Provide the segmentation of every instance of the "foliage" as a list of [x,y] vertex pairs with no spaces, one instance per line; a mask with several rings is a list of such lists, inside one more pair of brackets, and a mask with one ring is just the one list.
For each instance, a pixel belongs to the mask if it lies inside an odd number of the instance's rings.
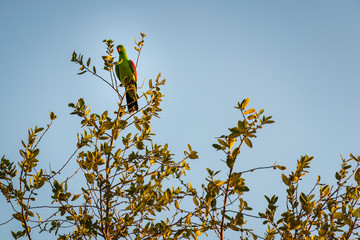
[[350,239],[359,238],[359,234],[360,224],[359,225],[360,209],[359,203],[360,195],[360,171],[359,167],[360,163],[360,156],[355,157],[350,153],[350,159],[342,159],[341,169],[335,173],[336,185],[332,186],[325,183],[321,183],[321,177],[319,176],[311,191],[308,193],[300,192],[300,182],[307,173],[313,158],[306,155],[301,157],[297,162],[297,168],[295,172],[291,172],[287,177],[284,173],[282,179],[287,188],[286,209],[281,214],[279,218],[274,215],[279,207],[275,205],[279,197],[275,195],[270,198],[266,196],[268,206],[264,213],[260,213],[260,216],[265,219],[264,224],[268,224],[268,229],[266,235],[266,239],[275,239],[275,236],[280,235],[282,239]]
[[[360,172],[359,168],[360,158],[350,155],[350,159],[342,159],[341,169],[335,174],[336,184],[332,186],[321,182],[320,176],[309,193],[301,192],[301,181],[308,172],[313,157],[303,156],[297,162],[296,171],[281,175],[286,188],[286,206],[277,206],[279,196],[265,196],[267,206],[262,213],[254,214],[252,208],[256,203],[246,201],[246,193],[250,191],[243,174],[249,172],[253,174],[259,170],[270,169],[286,170],[285,166],[275,165],[239,171],[238,159],[244,147],[253,148],[252,140],[265,125],[274,123],[271,116],[265,116],[263,109],[248,108],[250,98],[242,100],[236,106],[242,117],[228,133],[219,137],[213,147],[225,155],[223,170],[206,168],[207,176],[199,189],[194,188],[191,183],[185,180],[185,173],[191,174],[189,160],[198,158],[197,152],[189,145],[181,160],[175,160],[167,145],[155,143],[152,138],[154,134],[151,130],[151,119],[160,115],[163,96],[161,90],[166,81],[160,74],[153,80],[148,80],[147,89],[137,98],[141,102],[139,110],[129,113],[124,102],[125,91],[114,73],[114,67],[119,63],[114,55],[114,42],[110,39],[103,41],[106,45],[106,55],[102,57],[104,64],[103,68],[109,75],[109,80],[101,76],[91,64],[91,57],[84,61],[84,56],[74,51],[71,61],[79,65],[79,75],[89,73],[98,78],[111,88],[118,98],[115,112],[93,113],[82,97],[75,103],[70,103],[71,114],[79,117],[83,131],[79,133],[76,149],[59,170],[55,171],[38,168],[39,144],[57,116],[50,111],[50,123],[46,129],[37,127],[28,130],[28,141],[22,141],[21,160],[16,164],[3,156],[0,165],[0,191],[14,211],[11,219],[20,222],[22,229],[12,233],[15,240],[22,237],[32,239],[34,229],[53,234],[60,239],[196,239],[201,235],[215,234],[218,239],[225,239],[228,232],[238,232],[240,239],[350,239],[358,235],[360,214],[359,199]],[[267,231],[263,234],[247,224],[250,217],[267,226]],[[65,166],[75,160],[78,167],[63,180],[60,176]],[[141,41],[135,41],[135,49],[138,53],[137,64],[143,47],[146,34],[141,33]],[[38,205],[40,192],[49,192],[48,206]]]

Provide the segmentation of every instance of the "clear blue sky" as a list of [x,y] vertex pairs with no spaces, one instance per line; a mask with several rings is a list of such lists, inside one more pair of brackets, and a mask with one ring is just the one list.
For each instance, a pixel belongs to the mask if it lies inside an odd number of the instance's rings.
[[[1,79],[0,98],[1,134],[0,153],[15,161],[19,160],[20,140],[26,138],[27,129],[35,125],[47,126],[49,108],[59,116],[41,146],[41,166],[46,167],[50,164],[54,168],[60,166],[74,149],[76,133],[80,131],[78,119],[70,114],[67,104],[83,96],[93,110],[100,112],[108,108],[113,108],[115,99],[106,85],[89,75],[77,76],[77,65],[70,62],[71,54],[73,50],[91,57],[100,70],[102,62],[101,57],[105,49],[102,40],[110,38],[127,47],[129,58],[136,58],[133,41],[140,31],[148,34],[138,68],[139,80],[154,78],[160,71],[167,81],[164,91],[165,96],[161,118],[153,121],[152,130],[157,133],[156,140],[160,143],[167,143],[180,160],[188,142],[199,152],[200,159],[192,162],[194,173],[191,177],[194,184],[199,184],[205,173],[204,167],[215,169],[227,169],[219,159],[224,157],[211,147],[216,137],[226,133],[240,118],[239,111],[233,108],[239,100],[250,97],[250,105],[258,109],[264,108],[266,114],[272,115],[276,123],[263,129],[254,143],[254,148],[245,150],[240,157],[239,170],[271,165],[276,161],[293,169],[301,154],[315,155],[310,183],[318,173],[330,180],[340,164],[340,154],[347,157],[350,152],[359,156],[360,137],[359,113],[360,93],[360,2],[355,0],[345,1],[329,0],[307,1],[173,1],[138,1],[134,4],[110,1],[8,1],[1,3],[0,12],[1,39],[0,52]],[[262,195],[284,191],[279,172],[269,171],[247,176],[252,192],[248,198],[258,205],[266,205]],[[1,239],[10,239],[9,226],[0,227]],[[0,198],[0,203],[3,207],[4,199]]]

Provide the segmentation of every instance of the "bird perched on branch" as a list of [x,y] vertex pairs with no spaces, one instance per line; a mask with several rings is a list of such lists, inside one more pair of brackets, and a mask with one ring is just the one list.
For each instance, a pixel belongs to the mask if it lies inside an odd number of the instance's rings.
[[118,45],[117,48],[119,55],[119,64],[115,66],[115,72],[121,83],[125,88],[126,94],[126,99],[129,113],[133,112],[138,110],[137,95],[137,75],[136,68],[133,62],[133,61],[128,59],[125,47],[122,45]]

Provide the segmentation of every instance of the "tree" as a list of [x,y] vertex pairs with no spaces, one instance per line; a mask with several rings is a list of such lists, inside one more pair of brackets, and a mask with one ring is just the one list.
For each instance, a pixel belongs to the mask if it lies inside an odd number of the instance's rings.
[[[144,102],[137,111],[128,112],[124,100],[125,92],[113,70],[118,63],[115,59],[112,40],[103,40],[107,47],[104,59],[104,70],[108,72],[110,80],[105,79],[97,73],[95,66],[91,66],[90,57],[84,64],[84,56],[74,51],[71,61],[80,65],[80,75],[90,73],[112,88],[118,98],[117,109],[114,113],[93,113],[82,97],[75,103],[69,103],[73,115],[79,116],[83,131],[78,137],[77,149],[58,171],[41,169],[37,167],[39,150],[38,146],[56,118],[54,113],[50,113],[50,123],[46,129],[40,127],[30,128],[27,141],[22,141],[23,149],[19,150],[22,158],[17,164],[2,156],[0,167],[0,190],[14,211],[11,220],[19,221],[22,229],[11,233],[15,239],[23,237],[33,240],[33,230],[38,229],[43,234],[47,232],[53,234],[60,239],[196,239],[201,235],[208,235],[211,231],[220,239],[225,239],[228,231],[239,232],[239,239],[349,239],[358,235],[360,211],[359,203],[360,157],[356,157],[351,154],[349,159],[342,159],[341,169],[335,175],[337,182],[334,186],[321,182],[320,176],[309,193],[301,192],[301,181],[308,170],[313,158],[306,155],[298,159],[296,171],[286,175],[282,173],[282,180],[287,188],[286,206],[277,206],[278,196],[265,197],[268,206],[260,214],[253,213],[251,206],[262,203],[247,203],[245,194],[251,190],[247,187],[243,173],[267,169],[275,169],[286,170],[284,166],[276,165],[240,171],[237,161],[244,146],[253,148],[251,139],[257,137],[257,132],[266,125],[274,122],[271,117],[264,116],[264,110],[248,109],[249,98],[243,100],[234,107],[242,113],[242,119],[225,134],[217,138],[217,143],[212,146],[225,155],[224,167],[226,171],[206,169],[208,175],[202,185],[202,189],[195,189],[184,177],[187,172],[191,174],[189,160],[198,158],[197,152],[189,145],[181,160],[175,160],[169,149],[167,144],[157,144],[152,140],[151,119],[160,115],[163,96],[161,90],[166,81],[159,73],[155,80],[148,80],[148,89],[137,98]],[[68,163],[76,160],[78,168],[63,180],[59,175]],[[247,225],[248,218],[253,218],[268,227],[264,234]],[[49,189],[49,204],[45,206],[39,205],[38,194]],[[138,51],[137,65],[146,34],[141,33],[141,39],[134,48]],[[77,179],[82,177],[81,187],[77,189],[72,188],[75,175]]]

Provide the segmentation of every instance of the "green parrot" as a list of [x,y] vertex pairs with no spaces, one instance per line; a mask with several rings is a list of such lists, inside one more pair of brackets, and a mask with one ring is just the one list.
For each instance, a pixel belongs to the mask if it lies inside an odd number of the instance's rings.
[[118,45],[117,49],[119,53],[119,62],[122,62],[121,63],[115,66],[115,72],[121,83],[125,88],[126,94],[126,98],[128,109],[130,113],[136,110],[138,110],[137,95],[137,75],[136,68],[133,62],[133,61],[128,59],[125,47],[122,45]]

